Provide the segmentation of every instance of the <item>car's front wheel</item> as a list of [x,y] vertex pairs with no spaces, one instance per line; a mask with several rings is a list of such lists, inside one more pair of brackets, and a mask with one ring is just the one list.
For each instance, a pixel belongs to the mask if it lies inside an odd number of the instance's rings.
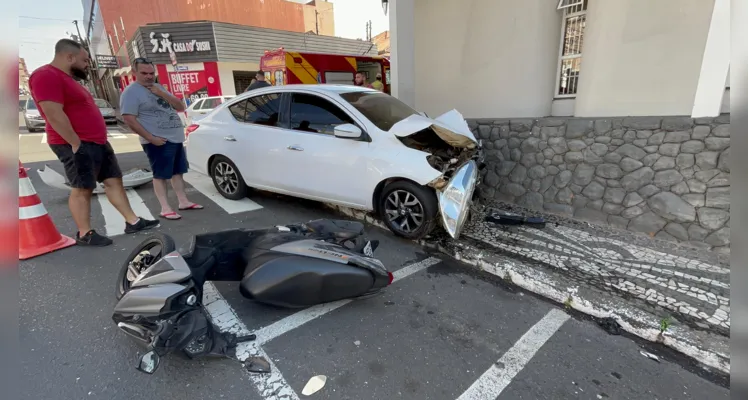
[[214,185],[220,194],[224,197],[233,200],[240,200],[246,197],[247,193],[247,187],[237,167],[232,161],[225,157],[219,155],[214,158],[211,163],[209,169],[209,174],[213,181]]
[[395,181],[385,187],[379,200],[379,209],[380,218],[391,231],[399,236],[416,240],[420,239],[431,233],[437,223],[438,204],[435,193],[429,188],[407,181]]

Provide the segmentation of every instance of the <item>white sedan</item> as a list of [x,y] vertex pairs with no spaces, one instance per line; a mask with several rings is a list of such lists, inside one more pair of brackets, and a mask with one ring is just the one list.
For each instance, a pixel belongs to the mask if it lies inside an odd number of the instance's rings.
[[187,129],[187,156],[191,170],[210,176],[221,196],[239,201],[252,188],[374,212],[397,235],[413,239],[423,238],[440,224],[452,238],[458,237],[467,217],[479,176],[478,170],[483,167],[481,146],[460,114],[454,110],[434,119],[418,112],[394,97],[375,90],[348,85],[321,84],[272,86],[247,92],[227,101]]

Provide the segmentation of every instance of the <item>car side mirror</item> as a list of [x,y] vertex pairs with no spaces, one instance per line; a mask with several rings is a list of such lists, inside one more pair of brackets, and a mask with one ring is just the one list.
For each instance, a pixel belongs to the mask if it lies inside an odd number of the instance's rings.
[[138,365],[136,369],[142,372],[149,374],[153,374],[157,369],[160,363],[160,357],[156,352],[152,350],[143,355],[139,361]]
[[350,139],[357,139],[361,137],[362,133],[361,129],[356,126],[352,124],[343,124],[335,127],[334,130],[334,134],[336,137]]

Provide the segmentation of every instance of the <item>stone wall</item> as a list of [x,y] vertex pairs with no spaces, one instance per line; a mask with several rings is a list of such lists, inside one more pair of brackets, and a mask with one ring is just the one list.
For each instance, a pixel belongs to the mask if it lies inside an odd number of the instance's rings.
[[483,170],[483,183],[479,190],[481,197],[515,204],[528,208],[600,224],[606,224],[668,240],[685,242],[729,254],[730,230],[730,170],[729,166],[730,138],[729,113],[716,118],[660,117],[636,117],[597,119],[557,118],[495,120],[469,120],[469,125],[477,137],[483,140],[488,167]]

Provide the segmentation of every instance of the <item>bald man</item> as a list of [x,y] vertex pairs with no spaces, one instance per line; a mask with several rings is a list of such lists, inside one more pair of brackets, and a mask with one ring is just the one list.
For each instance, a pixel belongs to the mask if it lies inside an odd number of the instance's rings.
[[106,124],[90,92],[78,82],[88,79],[89,55],[79,42],[68,39],[62,39],[56,43],[54,61],[35,70],[29,79],[31,95],[46,123],[47,143],[64,166],[66,176],[72,188],[68,204],[78,230],[75,236],[79,245],[92,246],[106,246],[114,243],[111,239],[96,232],[90,225],[90,205],[93,190],[99,181],[104,184],[107,197],[114,207],[119,211],[126,221],[125,233],[133,233],[159,226],[159,221],[140,218],[133,212],[123,186],[122,175],[117,159],[107,137]]

